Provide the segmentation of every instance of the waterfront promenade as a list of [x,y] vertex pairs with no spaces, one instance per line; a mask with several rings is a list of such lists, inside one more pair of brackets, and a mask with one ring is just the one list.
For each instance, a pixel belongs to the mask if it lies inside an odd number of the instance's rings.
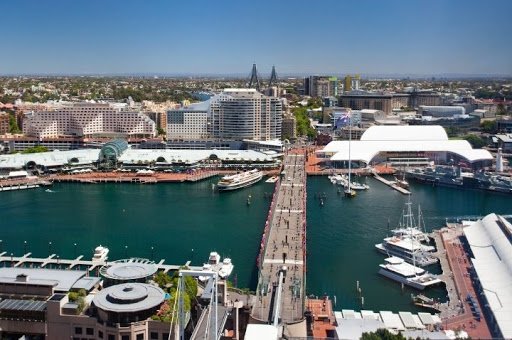
[[[306,249],[306,186],[305,157],[302,153],[298,154],[289,153],[284,157],[282,179],[277,184],[261,245],[261,252],[258,259],[259,269],[259,276],[256,302],[252,310],[253,319],[266,323],[273,323],[276,313],[279,317],[279,324],[292,324],[304,320],[305,297]],[[279,280],[280,273],[283,273],[284,280]]]
[[[441,311],[440,315],[443,321],[443,326],[447,329],[461,329],[467,332],[473,338],[477,338],[484,339],[491,338],[491,334],[487,324],[485,318],[477,319],[473,315],[470,304],[465,300],[469,293],[476,298],[477,294],[470,277],[469,270],[472,262],[463,249],[460,239],[462,235],[462,230],[459,225],[453,224],[448,224],[448,227],[435,232],[432,235],[435,241],[437,249],[436,256],[439,258],[443,273],[439,277],[445,282],[448,295],[448,302],[438,305]],[[484,306],[479,306],[482,311]],[[476,303],[480,304],[477,298]]]

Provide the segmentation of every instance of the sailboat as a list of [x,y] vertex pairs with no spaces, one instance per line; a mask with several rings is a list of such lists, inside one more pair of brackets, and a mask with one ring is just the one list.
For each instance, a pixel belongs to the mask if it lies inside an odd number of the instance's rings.
[[348,184],[344,190],[344,193],[345,197],[352,198],[356,196],[356,191],[351,188],[351,137],[351,113],[349,112],[347,113],[349,124],[349,154],[348,175]]

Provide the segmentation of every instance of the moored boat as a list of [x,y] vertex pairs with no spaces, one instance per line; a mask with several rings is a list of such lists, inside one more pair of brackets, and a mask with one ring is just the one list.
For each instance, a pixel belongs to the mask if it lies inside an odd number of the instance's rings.
[[99,262],[106,261],[108,258],[109,249],[100,245],[95,248],[94,253],[92,258],[92,262]]
[[398,282],[409,286],[419,290],[422,290],[433,285],[438,284],[442,282],[437,276],[429,273],[423,269],[415,266],[406,262],[402,259],[397,257],[390,257],[386,259],[384,264],[380,264],[379,274]]
[[217,187],[219,191],[229,191],[243,188],[254,184],[261,180],[263,176],[263,172],[255,169],[248,171],[244,172],[233,175],[229,175],[225,176],[218,182]]

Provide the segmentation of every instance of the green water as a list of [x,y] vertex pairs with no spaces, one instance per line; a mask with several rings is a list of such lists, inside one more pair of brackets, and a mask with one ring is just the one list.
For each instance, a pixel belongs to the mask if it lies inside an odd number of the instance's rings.
[[[190,260],[196,265],[201,265],[207,258],[210,251],[214,250],[233,259],[238,286],[255,288],[257,276],[255,262],[269,202],[265,194],[273,191],[273,184],[261,182],[251,188],[220,194],[211,190],[214,179],[198,183],[145,185],[139,184],[54,184],[52,194],[40,189],[0,193],[0,246],[2,251],[19,255],[26,250],[38,257],[46,257],[51,251],[66,259],[82,253],[89,259],[95,246],[101,244],[110,247],[110,260],[133,256],[151,258],[155,260],[166,259],[166,263],[177,264]],[[410,289],[402,291],[399,285],[378,275],[377,270],[384,257],[374,250],[374,244],[380,242],[386,234],[388,217],[393,225],[400,216],[406,197],[371,179],[367,179],[371,189],[351,200],[338,196],[336,188],[324,177],[308,178],[308,263],[307,288],[308,294],[320,295],[325,294],[336,295],[338,308],[361,308],[354,282],[359,279],[365,301],[364,309],[413,310],[410,304]],[[485,214],[491,212],[511,214],[512,197],[498,194],[413,185],[413,203],[421,204],[428,230],[442,225],[447,217]],[[428,291],[429,295],[442,298],[445,294],[441,288]],[[326,194],[325,204],[321,207],[315,193]],[[248,194],[252,195],[251,206],[246,205]]]

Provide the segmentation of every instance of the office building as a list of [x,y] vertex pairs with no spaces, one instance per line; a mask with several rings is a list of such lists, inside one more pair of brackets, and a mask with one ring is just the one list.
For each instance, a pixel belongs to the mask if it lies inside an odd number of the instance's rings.
[[9,114],[5,112],[0,112],[0,136],[9,132]]
[[461,116],[465,115],[466,111],[465,111],[464,107],[458,106],[419,106],[419,113],[421,117],[428,116],[435,117],[452,118],[457,116]]
[[206,101],[198,104],[193,104],[188,107],[167,111],[167,139],[171,141],[174,140],[202,140],[207,139],[210,137],[208,129],[208,106]]
[[66,136],[88,137],[113,135],[129,137],[154,137],[156,133],[156,124],[146,115],[140,112],[132,112],[124,111],[110,104],[96,103],[77,103],[52,111],[30,113],[24,118],[23,131],[26,135],[41,138],[52,138]]
[[304,94],[313,97],[330,97],[338,95],[338,81],[337,77],[327,76],[310,76],[304,79]]
[[357,90],[356,91],[360,89],[360,75],[356,75],[352,76],[350,75],[348,75],[344,77],[344,92],[348,92],[353,90]]
[[359,91],[353,91],[351,92],[345,93],[339,96],[339,100],[340,106],[348,107],[354,110],[359,110],[368,109],[379,110],[383,111],[387,114],[390,114],[392,110],[392,94],[378,93]]
[[291,116],[286,116],[283,118],[282,125],[282,137],[290,140],[295,140],[297,136],[296,135],[296,121],[295,117]]

